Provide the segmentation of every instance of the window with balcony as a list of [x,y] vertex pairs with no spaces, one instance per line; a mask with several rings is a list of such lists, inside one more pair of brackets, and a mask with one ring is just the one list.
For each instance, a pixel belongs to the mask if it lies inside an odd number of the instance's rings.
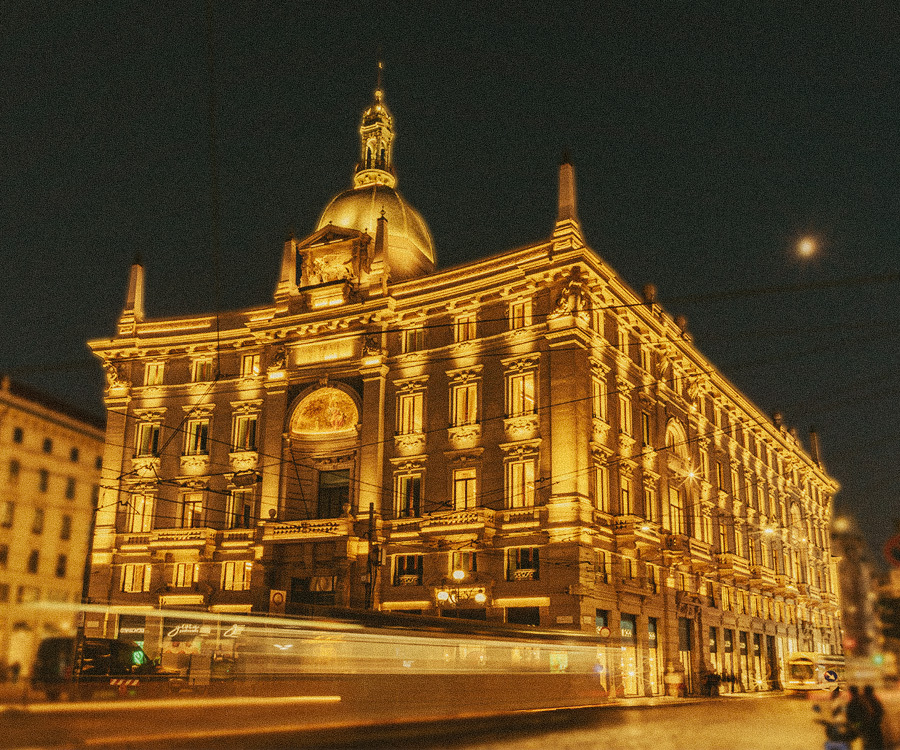
[[530,580],[539,580],[539,548],[535,547],[519,547],[507,549],[507,580],[511,581]]
[[421,516],[421,490],[422,476],[418,474],[406,474],[395,477],[395,505],[397,518],[412,518]]
[[184,493],[181,497],[181,507],[180,522],[182,528],[198,528],[203,526],[203,491],[193,491]]
[[420,327],[404,329],[401,333],[401,351],[403,354],[421,351],[424,347],[424,329]]
[[136,428],[135,449],[135,455],[140,457],[149,456],[157,456],[159,452],[160,424],[148,422],[139,422]]
[[424,395],[423,391],[413,393],[400,393],[397,398],[397,434],[404,435],[423,433],[423,417]]
[[259,376],[261,372],[261,356],[258,352],[254,354],[246,354],[241,357],[241,376],[246,378]]
[[250,589],[250,578],[252,562],[247,561],[227,561],[222,564],[221,589],[225,591],[246,591]]
[[515,417],[534,414],[535,410],[535,380],[533,372],[511,374],[507,378],[507,413],[509,417]]
[[476,469],[472,468],[465,469],[455,469],[453,472],[453,498],[454,508],[458,510],[474,508],[476,504]]
[[344,507],[350,503],[350,469],[341,469],[343,470],[320,471],[318,479],[317,518],[323,519],[338,518],[343,514]]
[[228,501],[227,516],[228,516],[227,523],[230,528],[251,528],[254,521],[254,498],[252,489],[236,489],[231,491]]
[[147,564],[126,564],[122,566],[121,587],[121,591],[127,593],[135,593],[148,592],[150,589],[150,574],[151,566]]
[[533,459],[527,459],[516,461],[512,461],[506,464],[506,487],[507,507],[514,508],[533,506],[535,497],[535,463]]
[[140,494],[132,494],[127,501],[126,508],[126,533],[141,533],[148,532],[152,529],[153,499],[152,495]]
[[200,567],[198,563],[178,563],[173,566],[173,571],[172,586],[175,588],[190,588],[199,581],[199,569]]
[[394,569],[393,584],[397,586],[422,585],[423,575],[423,555],[396,555],[394,558]]
[[150,362],[145,365],[144,378],[144,384],[147,386],[157,386],[163,384],[164,372],[164,362]]
[[474,312],[471,312],[459,315],[454,318],[454,340],[457,343],[473,340],[477,337],[476,324],[476,316]]
[[516,330],[532,325],[532,312],[530,300],[517,300],[509,304],[509,326],[510,330]]
[[477,405],[478,395],[477,382],[451,385],[451,425],[455,427],[474,424],[477,422]]
[[184,453],[187,455],[208,455],[209,419],[203,419],[194,419],[188,420],[185,426],[185,432],[186,436]]
[[239,415],[235,416],[233,421],[232,444],[232,450],[236,452],[241,451],[252,451],[256,450],[257,436],[257,425],[258,417],[255,415]]

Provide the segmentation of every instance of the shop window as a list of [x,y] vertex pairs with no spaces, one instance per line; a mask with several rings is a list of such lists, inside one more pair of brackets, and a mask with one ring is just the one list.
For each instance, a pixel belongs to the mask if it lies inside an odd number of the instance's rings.
[[506,622],[510,624],[533,626],[540,626],[540,607],[508,607],[506,610]]

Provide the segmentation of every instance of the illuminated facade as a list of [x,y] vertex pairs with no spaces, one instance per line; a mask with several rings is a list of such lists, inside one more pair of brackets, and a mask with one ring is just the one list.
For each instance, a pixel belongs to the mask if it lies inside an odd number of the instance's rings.
[[24,676],[29,673],[40,640],[51,635],[74,635],[74,617],[56,612],[40,613],[15,606],[42,602],[80,603],[92,512],[99,490],[100,466],[104,437],[102,421],[78,412],[30,388],[4,377],[0,391],[0,485],[4,489],[0,498],[0,663],[6,668],[18,663]]
[[[147,321],[143,311],[143,267],[133,265],[127,301],[115,337],[90,343],[107,368],[109,421],[101,508],[94,544],[91,598],[154,608],[189,607],[221,612],[302,611],[309,605],[363,607],[597,631],[611,646],[606,680],[620,694],[650,694],[661,691],[666,669],[698,690],[698,675],[707,668],[737,676],[737,689],[773,685],[782,655],[789,650],[836,650],[841,639],[828,531],[834,483],[788,429],[765,416],[702,356],[683,329],[647,294],[637,296],[584,241],[576,212],[572,165],[560,167],[558,216],[550,238],[457,267],[436,271],[432,238],[423,220],[399,194],[392,162],[394,124],[379,90],[360,127],[361,151],[352,186],[328,204],[312,236],[286,241],[273,304],[222,314]],[[162,630],[150,616],[145,623],[128,621],[153,651]]]

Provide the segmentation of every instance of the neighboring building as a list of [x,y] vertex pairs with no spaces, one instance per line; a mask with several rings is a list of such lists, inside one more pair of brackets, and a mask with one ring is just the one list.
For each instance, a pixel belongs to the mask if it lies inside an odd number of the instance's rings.
[[29,673],[38,644],[43,637],[74,633],[75,613],[38,612],[14,606],[39,602],[80,603],[92,516],[98,495],[104,438],[103,421],[83,413],[5,376],[0,389],[0,601],[0,664],[9,667],[18,663],[24,675]]
[[[93,601],[222,612],[277,611],[328,605],[443,615],[595,631],[611,645],[607,676],[620,694],[659,693],[664,669],[685,673],[690,690],[705,667],[737,676],[736,688],[757,689],[775,684],[786,651],[840,649],[840,629],[828,527],[836,484],[786,427],[762,414],[693,346],[690,335],[654,301],[651,288],[638,297],[585,242],[576,216],[573,167],[561,165],[557,221],[548,239],[446,270],[436,270],[433,243],[425,222],[398,193],[392,161],[393,121],[379,90],[362,118],[360,158],[351,188],[330,201],[311,236],[285,242],[273,304],[236,312],[145,320],[143,267],[135,263],[116,336],[90,343],[108,372],[104,497],[97,518],[90,592]],[[141,633],[151,654],[166,649],[160,617],[131,617],[122,632]],[[115,633],[115,619],[90,628]]]

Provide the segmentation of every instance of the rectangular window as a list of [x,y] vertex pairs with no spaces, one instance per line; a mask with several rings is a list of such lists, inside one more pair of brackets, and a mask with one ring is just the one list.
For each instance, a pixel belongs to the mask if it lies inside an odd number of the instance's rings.
[[256,450],[257,432],[257,415],[239,415],[234,417],[233,426],[232,447],[233,451],[251,451]]
[[252,562],[246,561],[230,561],[222,563],[221,589],[225,591],[246,591],[250,589],[250,577]]
[[150,565],[144,564],[124,564],[122,570],[121,591],[127,593],[133,593],[148,592],[150,589]]
[[184,528],[194,528],[201,527],[203,522],[203,492],[187,492],[182,495],[181,501],[182,505],[181,510],[181,526]]
[[596,466],[595,471],[595,504],[598,510],[608,513],[610,512],[608,469],[604,466]]
[[702,448],[700,450],[700,468],[701,474],[704,479],[709,479],[709,457],[707,452]]
[[0,511],[0,527],[5,528],[9,528],[13,527],[15,506],[14,502],[10,500],[5,500],[2,505],[2,511]]
[[513,508],[533,506],[534,502],[535,465],[532,459],[511,462],[507,464],[506,476],[507,482],[507,506]]
[[652,521],[658,521],[658,513],[656,503],[655,491],[652,488],[644,486],[644,515],[647,520]]
[[725,491],[724,482],[724,473],[723,466],[721,462],[716,462],[716,474],[717,488],[721,491]]
[[531,300],[518,300],[511,303],[509,307],[509,324],[510,330],[516,330],[532,325]]
[[397,434],[402,435],[423,433],[423,415],[424,395],[421,391],[414,393],[404,393],[397,396]]
[[398,555],[394,557],[394,573],[393,584],[396,586],[415,585],[422,585],[423,559],[423,555]]
[[189,588],[199,581],[199,563],[178,563],[174,565],[172,584],[174,588]]
[[648,563],[646,567],[647,573],[647,582],[649,590],[654,594],[658,593],[658,575],[656,566]]
[[507,580],[511,581],[530,580],[539,580],[539,548],[535,547],[521,547],[519,548],[512,548],[507,550]]
[[421,475],[400,475],[395,478],[395,487],[397,518],[412,518],[421,516]]
[[474,312],[457,316],[454,320],[454,340],[458,343],[475,339],[477,335],[476,328],[476,317]]
[[72,517],[68,515],[63,515],[62,517],[60,531],[60,540],[65,541],[71,539],[72,521]]
[[507,416],[514,417],[533,414],[535,410],[534,372],[510,375],[507,380]]
[[45,494],[48,490],[49,482],[49,471],[45,469],[39,469],[39,491]]
[[35,508],[34,510],[33,521],[31,529],[32,534],[41,535],[44,529],[45,511],[43,508]]
[[192,362],[191,376],[192,382],[207,382],[212,380],[213,370],[213,363],[211,359],[199,359]]
[[737,499],[740,499],[740,486],[739,475],[736,469],[732,467],[731,472],[731,488],[733,496]]
[[185,427],[186,434],[185,451],[185,455],[204,455],[208,454],[209,419],[194,419],[188,421]]
[[227,515],[227,523],[230,528],[250,528],[253,522],[254,515],[253,510],[254,506],[253,493],[253,489],[236,489],[231,491],[229,497]]
[[631,436],[633,432],[632,407],[631,399],[625,394],[619,394],[620,416],[620,431]]
[[720,518],[718,528],[718,537],[719,553],[725,553],[729,552],[727,529],[724,523],[724,519]]
[[160,362],[150,362],[145,365],[145,376],[144,381],[145,385],[150,386],[163,385],[164,367],[164,363]]
[[652,445],[651,438],[651,431],[650,414],[645,411],[641,411],[641,433],[643,446],[648,447]]
[[649,372],[651,368],[650,354],[646,346],[641,346],[639,350],[640,365],[643,370]]
[[8,563],[9,551],[9,544],[0,544],[0,569],[6,569]]
[[473,467],[469,469],[457,469],[453,471],[453,496],[454,508],[458,510],[474,508],[476,504],[476,471]]
[[679,488],[669,487],[669,527],[673,534],[682,534],[686,533],[684,521],[684,511],[683,498]]
[[458,551],[452,553],[450,557],[450,574],[452,575],[453,571],[462,571],[467,574],[469,574],[477,572],[477,557],[475,551]]
[[56,566],[55,571],[55,576],[58,578],[63,578],[66,576],[67,564],[67,554],[58,554]]
[[126,533],[141,533],[148,532],[152,529],[153,497],[149,495],[139,494],[133,494],[127,502],[126,511]]
[[622,515],[632,515],[633,511],[631,489],[627,481],[624,477],[620,480],[622,484],[620,496],[620,504],[619,513]]
[[19,460],[15,459],[11,459],[9,463],[9,483],[17,483],[20,475],[21,469],[21,465]]
[[321,519],[338,518],[344,513],[344,508],[350,504],[350,469],[345,469],[329,471],[320,471],[318,477],[318,488],[317,517]]
[[261,371],[261,355],[257,353],[255,354],[246,354],[241,357],[241,377],[255,377],[260,375]]
[[32,550],[29,555],[26,568],[28,573],[33,574],[37,574],[39,566],[39,550]]
[[598,550],[596,554],[596,578],[599,583],[607,584],[609,581],[608,556],[606,552],[602,550]]
[[76,480],[72,477],[68,477],[67,480],[65,494],[66,499],[74,499],[76,492]]
[[401,347],[402,353],[410,353],[419,351],[424,348],[424,328],[410,328],[402,331],[401,336]]
[[474,425],[477,421],[477,383],[472,383],[453,385],[451,389],[451,426]]
[[607,421],[606,395],[607,397],[605,385],[601,380],[596,377],[592,379],[592,416]]

